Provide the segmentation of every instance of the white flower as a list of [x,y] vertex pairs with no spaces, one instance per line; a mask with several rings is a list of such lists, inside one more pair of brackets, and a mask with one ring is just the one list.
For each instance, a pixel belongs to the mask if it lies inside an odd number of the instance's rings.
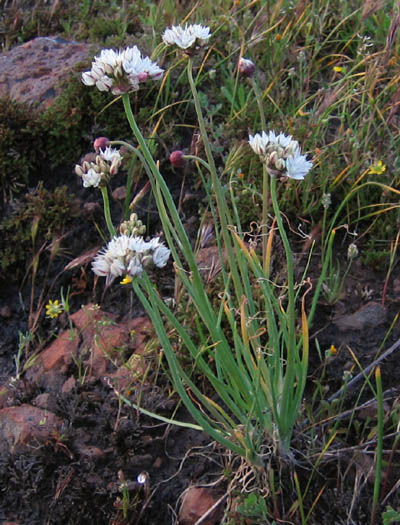
[[98,187],[102,179],[101,174],[96,171],[92,168],[88,168],[90,169],[86,172],[82,172],[82,176],[83,184],[84,187]]
[[75,165],[75,173],[82,178],[84,187],[90,187],[88,186],[98,187],[102,181],[108,181],[110,177],[117,173],[122,161],[122,156],[118,150],[109,146],[102,150],[99,153],[95,158],[95,162],[84,161],[81,165]]
[[255,153],[259,155],[264,155],[266,152],[266,147],[269,142],[269,137],[263,130],[261,134],[258,133],[253,136],[249,134],[249,143]]
[[161,244],[154,250],[153,255],[153,262],[157,267],[161,268],[165,267],[167,263],[170,256],[170,251],[167,247],[162,244]]
[[196,44],[203,45],[208,41],[211,35],[209,27],[196,24],[192,25],[187,25],[183,28],[180,26],[173,26],[165,30],[162,36],[163,41],[167,45],[176,45],[184,50],[192,47]]
[[288,157],[286,160],[286,175],[291,178],[296,180],[300,180],[304,179],[305,175],[310,171],[313,165],[311,161],[307,161],[304,155],[299,154],[297,155]]
[[95,85],[101,91],[110,91],[115,95],[119,95],[131,91],[135,91],[139,89],[139,84],[149,79],[158,79],[162,77],[164,71],[157,64],[153,62],[147,57],[141,58],[141,52],[136,46],[124,50],[116,51],[110,49],[102,50],[99,56],[94,59],[91,70],[86,72],[82,73],[82,82],[86,85],[91,86]]
[[170,253],[169,249],[159,242],[159,238],[154,238],[147,242],[142,237],[130,236],[124,234],[115,237],[108,243],[107,247],[98,253],[92,264],[92,269],[95,274],[101,276],[106,277],[106,285],[111,284],[116,277],[127,275],[133,277],[141,274],[147,266],[149,262],[160,268],[164,267],[167,263]]
[[105,160],[109,162],[112,162],[116,160],[122,160],[122,156],[120,154],[119,150],[110,146],[107,146],[104,150],[100,150],[100,156]]
[[254,152],[259,155],[263,163],[271,170],[271,174],[277,171],[291,178],[298,180],[302,180],[312,167],[312,162],[307,160],[305,156],[301,154],[299,143],[293,139],[291,135],[286,135],[282,133],[278,135],[273,131],[266,132],[262,130],[261,134],[249,135],[249,143]]

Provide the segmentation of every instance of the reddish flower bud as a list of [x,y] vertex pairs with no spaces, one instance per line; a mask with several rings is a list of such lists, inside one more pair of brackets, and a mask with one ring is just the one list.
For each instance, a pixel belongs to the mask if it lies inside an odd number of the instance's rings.
[[109,139],[105,137],[100,137],[96,138],[93,144],[94,150],[98,153],[100,150],[104,150],[110,143]]
[[250,60],[241,57],[238,63],[238,68],[240,72],[243,76],[250,77],[252,77],[255,71],[256,67],[254,63]]
[[171,153],[169,159],[171,163],[174,168],[181,168],[184,166],[185,162],[184,156],[184,152],[180,150],[176,150]]

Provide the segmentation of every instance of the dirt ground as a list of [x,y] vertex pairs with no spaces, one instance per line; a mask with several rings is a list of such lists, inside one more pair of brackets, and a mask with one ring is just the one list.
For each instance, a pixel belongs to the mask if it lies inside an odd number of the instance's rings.
[[[190,485],[212,485],[216,500],[227,489],[230,477],[228,471],[235,463],[203,433],[161,422],[140,413],[120,400],[104,376],[118,369],[118,358],[100,362],[98,370],[87,369],[86,377],[75,360],[63,361],[64,368],[56,368],[56,379],[39,368],[48,366],[44,359],[15,380],[18,333],[27,331],[29,315],[30,284],[20,288],[3,280],[3,292],[1,296],[0,389],[3,410],[12,407],[41,407],[55,415],[61,424],[44,439],[34,441],[14,436],[14,449],[4,438],[9,429],[2,419],[3,440],[0,458],[0,521],[22,525],[65,524],[102,524],[123,525],[135,523],[160,525],[176,523],[182,495]],[[316,345],[323,353],[333,345],[338,350],[327,362],[323,382],[327,398],[340,388],[344,370],[352,370],[355,376],[354,355],[364,367],[400,338],[400,324],[395,324],[386,341],[385,337],[400,306],[399,275],[392,274],[381,306],[386,272],[367,268],[360,257],[349,272],[342,298],[332,307],[321,301],[311,333],[310,377],[306,395],[309,403],[315,379],[320,376],[322,366]],[[359,442],[354,427],[349,425],[348,435],[338,440],[348,451],[322,469],[315,478],[312,491],[316,497],[321,488],[326,487],[309,523],[346,523],[349,506],[353,504],[352,523],[366,523],[368,514],[364,503],[370,499],[371,486],[349,447]],[[66,263],[63,259],[51,274],[60,276],[55,289],[71,284],[71,313],[79,312],[82,305],[97,304],[112,317],[113,325],[127,331],[130,321],[144,315],[140,305],[126,288],[116,284],[104,292],[104,282],[94,282],[89,262],[59,275]],[[145,378],[125,383],[125,395],[146,409],[167,417],[191,421],[170,387],[162,368],[157,368],[159,348],[150,355],[151,369]],[[85,216],[75,218],[73,256],[77,257],[96,246],[97,238],[94,224],[102,211],[98,204],[91,221]],[[44,356],[47,348],[71,328],[65,314],[56,320],[46,319],[42,313],[39,332],[43,341],[38,355]],[[389,410],[398,395],[399,373],[397,352],[382,364],[383,386],[388,395]],[[164,293],[173,293],[172,267],[168,266],[157,279]],[[280,498],[282,519],[288,510],[287,499],[293,488],[282,486]],[[385,482],[387,493],[400,473],[395,459]],[[127,343],[124,347],[124,361],[139,351],[140,345]],[[359,386],[345,398],[343,409],[351,407],[360,392]],[[71,188],[82,200],[88,198],[88,191],[79,189],[71,174]],[[303,429],[299,427],[294,442],[301,456]],[[39,272],[36,282],[35,297],[39,296],[45,274]],[[231,514],[231,523],[259,523],[248,519]],[[360,477],[365,485],[356,501],[352,502]],[[189,207],[187,224],[195,228],[196,220]],[[81,331],[78,346],[81,352],[86,335]],[[284,523],[298,523],[298,517],[293,515]],[[366,390],[361,396],[359,403],[370,399]],[[400,503],[393,495],[390,501],[393,506]],[[306,481],[308,471],[306,467],[301,473]],[[176,191],[180,190],[180,180],[175,180]],[[318,265],[310,272],[318,275]]]

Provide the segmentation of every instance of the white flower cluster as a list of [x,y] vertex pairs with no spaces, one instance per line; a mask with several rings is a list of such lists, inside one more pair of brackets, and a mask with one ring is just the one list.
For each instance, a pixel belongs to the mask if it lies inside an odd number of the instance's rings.
[[106,285],[108,286],[116,277],[129,275],[131,277],[139,275],[143,272],[146,267],[152,264],[162,269],[165,266],[170,256],[170,250],[160,242],[159,238],[154,238],[147,242],[141,237],[123,235],[115,237],[110,241],[105,249],[98,253],[92,264],[92,270],[97,275],[106,277]]
[[109,146],[100,151],[94,162],[83,161],[82,165],[75,165],[75,173],[82,178],[84,188],[85,187],[98,187],[102,181],[107,181],[112,176],[116,174],[122,162],[122,156],[118,150]]
[[291,135],[287,136],[282,133],[277,135],[272,131],[264,132],[249,136],[249,143],[254,152],[259,155],[261,159],[266,165],[272,175],[280,173],[296,180],[302,180],[312,167],[312,162],[306,160],[306,156],[301,154],[299,143],[292,139]]
[[91,70],[86,72],[82,73],[82,80],[85,85],[91,86],[95,86],[101,91],[110,91],[115,95],[119,95],[131,91],[137,91],[140,84],[150,79],[160,79],[163,75],[164,70],[160,68],[157,64],[151,61],[149,57],[142,58],[141,53],[137,46],[133,46],[119,51],[115,51],[111,49],[102,50],[99,56],[94,59]]
[[185,27],[177,26],[173,26],[165,30],[162,36],[163,41],[167,45],[175,45],[184,50],[191,48],[196,45],[202,46],[207,43],[211,35],[209,27],[196,24],[192,25],[185,25]]

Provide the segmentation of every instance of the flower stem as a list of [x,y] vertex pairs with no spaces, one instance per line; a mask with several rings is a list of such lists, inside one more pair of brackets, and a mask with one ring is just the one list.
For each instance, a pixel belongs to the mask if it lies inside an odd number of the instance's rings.
[[110,211],[110,207],[108,194],[107,187],[105,186],[100,186],[101,191],[103,200],[104,210],[104,214],[106,221],[107,227],[111,237],[115,237],[117,234],[112,222]]
[[267,239],[268,231],[267,225],[268,211],[269,187],[269,175],[267,169],[265,165],[263,165],[263,175],[262,198],[262,217],[261,222],[262,246],[263,268],[267,273],[267,266],[269,263],[266,258],[268,237]]
[[290,417],[293,416],[293,407],[291,407],[296,380],[296,365],[298,361],[296,357],[297,350],[296,335],[295,292],[294,285],[294,272],[293,257],[285,229],[283,225],[281,214],[277,198],[276,187],[276,178],[271,175],[271,198],[276,219],[281,238],[284,246],[287,266],[287,292],[288,302],[286,311],[287,339],[281,343],[285,347],[286,351],[281,357],[286,363],[280,413],[280,424],[283,447],[288,448],[290,444],[291,433],[293,429],[293,424]]
[[227,255],[227,259],[229,263],[236,292],[236,297],[241,297],[243,294],[243,288],[241,284],[237,267],[235,263],[236,260],[233,251],[232,241],[229,230],[228,223],[232,224],[232,221],[220,181],[218,177],[213,155],[207,133],[196,86],[193,77],[193,62],[189,58],[187,72],[194,102],[200,130],[207,159],[216,200],[220,223],[220,229]]
[[262,99],[262,95],[260,89],[256,80],[253,76],[251,79],[251,83],[256,99],[259,111],[260,118],[261,122],[261,129],[263,130],[267,130],[266,121]]

